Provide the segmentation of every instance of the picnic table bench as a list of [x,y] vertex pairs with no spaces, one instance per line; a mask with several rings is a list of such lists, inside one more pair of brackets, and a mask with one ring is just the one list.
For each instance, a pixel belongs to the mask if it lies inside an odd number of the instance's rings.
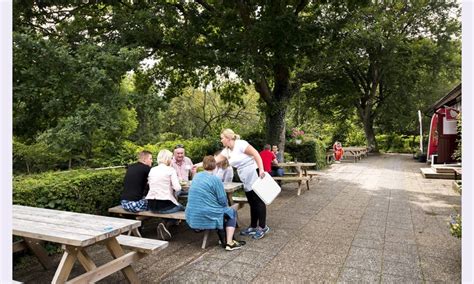
[[[108,209],[108,212],[120,216],[133,216],[137,219],[149,218],[172,219],[181,220],[185,221],[186,219],[184,211],[180,211],[175,213],[163,214],[150,211],[130,212],[123,209],[121,205],[119,205]],[[201,247],[202,249],[206,248],[208,238],[210,230],[204,230],[204,235]],[[233,209],[238,210],[243,207],[244,203],[245,202],[241,201],[237,202],[230,207],[235,208]],[[139,237],[142,236],[138,233],[134,231],[132,232]]]
[[[118,271],[122,271],[127,280],[132,283],[141,283],[131,264],[153,252],[161,250],[168,246],[168,242],[157,240],[146,240],[131,236],[120,236],[120,234],[136,229],[141,225],[140,221],[56,210],[50,209],[13,205],[13,235],[21,237],[24,241],[19,241],[13,245],[15,251],[28,248],[37,256],[43,266],[48,269],[53,266],[45,250],[41,245],[42,241],[58,243],[62,245],[64,252],[51,283],[87,283],[96,282]],[[114,259],[98,267],[84,249],[95,244],[104,244]],[[86,272],[73,279],[67,280],[76,260],[82,265]],[[131,252],[125,253],[123,248],[131,249]]]
[[[134,216],[136,219],[141,220],[148,218],[152,218],[171,219],[181,220],[185,221],[186,219],[184,211],[177,212],[168,214],[163,214],[150,211],[143,211],[134,213],[125,210],[119,205],[108,209],[108,212],[120,216]],[[234,201],[233,192],[243,187],[242,183],[227,182],[229,183],[224,183],[224,189],[227,195],[229,204],[232,207],[236,210],[238,210],[244,206],[245,202],[241,199],[237,202]],[[209,230],[205,230],[202,244],[201,246],[203,250],[206,247],[209,234]],[[187,184],[181,187],[186,190],[191,186]],[[140,237],[140,233],[136,230],[131,232]]]
[[314,171],[308,171],[308,168],[311,167],[316,166],[316,163],[291,162],[284,163],[278,163],[278,166],[281,167],[293,168],[297,171],[292,173],[290,172],[284,174],[286,175],[279,177],[278,175],[272,178],[277,181],[281,181],[298,182],[298,187],[297,196],[301,195],[301,191],[305,183],[308,191],[309,189],[309,181],[314,177],[318,175],[318,173]]

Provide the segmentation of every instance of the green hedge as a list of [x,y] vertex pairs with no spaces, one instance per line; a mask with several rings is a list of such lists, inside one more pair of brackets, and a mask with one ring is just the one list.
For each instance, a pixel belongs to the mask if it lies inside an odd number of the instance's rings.
[[326,165],[326,145],[322,141],[316,140],[310,140],[304,141],[300,144],[297,144],[291,141],[286,143],[285,147],[285,151],[289,153],[294,160],[301,162],[305,162],[316,163],[316,169],[323,169]]
[[108,208],[119,204],[119,200],[123,187],[124,169],[115,169],[113,170],[81,170],[65,172],[52,172],[34,175],[23,176],[15,177],[13,181],[13,204],[30,206],[93,214],[106,215]]
[[160,150],[165,149],[172,151],[177,144],[183,144],[186,151],[186,156],[190,158],[195,163],[201,162],[204,156],[213,154],[223,148],[218,136],[216,139],[195,138],[191,139],[183,140],[163,141],[156,144],[150,144],[141,146],[128,142],[124,143],[122,150],[114,161],[114,165],[123,165],[136,162],[138,153],[143,150],[147,150],[152,152],[154,160]]
[[384,152],[399,153],[414,153],[419,147],[419,136],[408,135],[390,134],[383,134],[375,136],[376,138],[379,150]]

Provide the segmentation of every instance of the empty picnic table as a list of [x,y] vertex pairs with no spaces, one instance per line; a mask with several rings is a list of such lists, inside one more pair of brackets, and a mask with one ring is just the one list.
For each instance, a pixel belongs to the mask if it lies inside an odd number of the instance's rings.
[[316,174],[316,173],[308,171],[308,168],[316,166],[316,163],[300,162],[285,162],[283,163],[278,163],[278,167],[289,168],[294,168],[296,172],[294,174],[290,173],[285,173],[285,176],[279,177],[274,177],[275,180],[286,181],[294,181],[298,182],[298,189],[297,193],[298,197],[301,193],[302,186],[304,181],[307,187],[307,190],[309,190],[309,182]]
[[[38,241],[47,241],[62,244],[64,249],[64,253],[53,278],[52,283],[88,283],[98,281],[117,271],[121,270],[126,278],[132,283],[141,283],[136,274],[130,265],[153,251],[164,249],[169,244],[166,242],[119,235],[125,232],[136,229],[141,225],[140,221],[78,213],[50,209],[13,205],[13,235],[22,237],[26,243],[25,247],[29,247],[46,268],[53,267],[44,249]],[[105,245],[115,260],[97,267],[84,248],[100,243]],[[87,272],[68,281],[69,274],[77,259]],[[123,247],[130,248],[135,251],[124,254]]]

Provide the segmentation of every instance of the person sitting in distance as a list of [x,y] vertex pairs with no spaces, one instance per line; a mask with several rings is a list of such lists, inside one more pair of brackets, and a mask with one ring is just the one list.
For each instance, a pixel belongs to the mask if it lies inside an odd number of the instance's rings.
[[[148,204],[149,210],[162,214],[168,214],[186,210],[177,200],[176,196],[181,189],[177,174],[174,168],[170,166],[172,157],[172,153],[168,150],[161,150],[158,154],[157,159],[158,165],[152,168],[149,173],[148,177],[149,191],[146,197]],[[171,234],[164,223],[160,223],[157,229],[163,240],[171,239]],[[176,224],[178,220],[169,220],[175,224]]]
[[171,167],[173,167],[176,171],[180,182],[181,181],[189,181],[196,172],[196,167],[194,167],[193,163],[190,158],[186,157],[185,154],[185,149],[183,144],[180,144],[176,145],[173,151],[173,158],[171,162]]
[[272,170],[271,175],[274,176],[282,176],[284,175],[284,171],[283,168],[279,167],[278,168],[278,163],[282,163],[283,161],[282,153],[281,152],[280,153],[277,145],[273,145],[272,147],[272,151],[275,156],[275,162],[277,162],[272,165]]
[[121,195],[121,205],[124,210],[135,213],[140,211],[144,211],[148,210],[148,203],[144,196],[146,196],[149,187],[147,181],[152,164],[152,153],[145,150],[138,153],[138,162],[135,163],[128,166],[126,172],[124,179],[124,189]]
[[223,160],[216,164],[216,167],[212,174],[216,175],[222,182],[232,182],[234,175],[233,169],[229,164],[228,160],[225,157]]

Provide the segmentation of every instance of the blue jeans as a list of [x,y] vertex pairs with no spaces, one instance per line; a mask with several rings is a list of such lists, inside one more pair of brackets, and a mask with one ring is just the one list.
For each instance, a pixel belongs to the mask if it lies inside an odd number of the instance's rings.
[[284,171],[283,168],[279,168],[275,169],[272,169],[271,174],[270,172],[271,176],[282,176],[284,175]]
[[180,211],[184,211],[185,209],[185,207],[180,204],[170,208],[168,208],[163,210],[155,211],[156,212],[160,214],[168,214],[175,213]]

